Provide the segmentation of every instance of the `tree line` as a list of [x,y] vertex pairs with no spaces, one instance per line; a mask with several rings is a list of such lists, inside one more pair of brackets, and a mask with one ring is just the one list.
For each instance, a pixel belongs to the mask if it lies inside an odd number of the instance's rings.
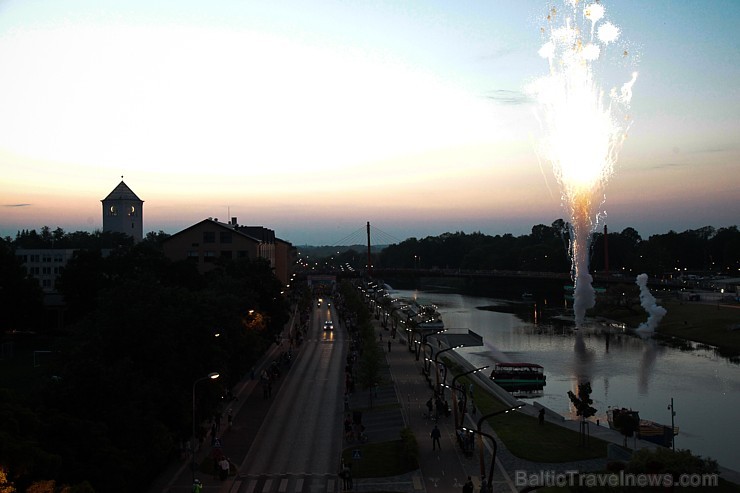
[[[0,474],[5,477],[4,491],[106,491],[111,492],[140,491],[173,459],[191,434],[192,388],[196,379],[217,371],[221,377],[210,385],[199,385],[196,403],[197,426],[219,411],[223,395],[250,370],[288,321],[289,304],[268,262],[262,259],[223,261],[214,271],[201,275],[189,261],[172,262],[163,256],[157,233],[137,244],[108,233],[47,233],[21,232],[14,241],[0,238],[0,325],[3,329],[3,359],[0,366]],[[54,317],[44,317],[43,295],[35,282],[27,277],[14,253],[16,247],[54,240],[54,247],[79,248],[81,238],[84,246],[65,267],[56,284],[67,304],[63,311],[53,312]],[[42,363],[32,367],[31,352],[44,348]]]
[[[549,226],[541,224],[533,226],[530,234],[518,236],[507,234],[491,236],[478,232],[467,234],[463,232],[450,233],[418,239],[410,238],[400,243],[388,246],[374,258],[374,266],[382,268],[500,270],[550,272],[569,272],[571,265],[569,250],[569,225],[560,218]],[[594,232],[591,241],[590,265],[592,271],[616,273],[645,272],[652,276],[661,276],[679,269],[683,272],[700,272],[736,276],[740,267],[740,232],[736,226],[716,228],[708,226],[699,229],[653,235],[644,240],[634,228],[629,227],[619,232]],[[345,252],[337,257],[339,263],[363,258],[358,252]]]

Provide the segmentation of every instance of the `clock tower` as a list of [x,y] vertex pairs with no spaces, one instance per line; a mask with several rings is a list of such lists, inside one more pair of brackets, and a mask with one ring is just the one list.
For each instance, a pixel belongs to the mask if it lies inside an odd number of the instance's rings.
[[143,202],[122,180],[111,193],[105,198],[101,200],[103,209],[103,232],[120,232],[132,236],[135,242],[140,242],[143,238]]

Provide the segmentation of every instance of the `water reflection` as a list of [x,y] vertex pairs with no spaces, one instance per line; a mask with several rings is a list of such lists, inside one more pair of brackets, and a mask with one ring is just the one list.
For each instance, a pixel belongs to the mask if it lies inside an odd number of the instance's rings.
[[642,395],[648,395],[648,386],[650,378],[654,369],[657,358],[658,357],[659,347],[656,341],[652,339],[645,340],[645,347],[640,362],[638,376],[638,392]]
[[583,330],[575,330],[574,354],[574,370],[573,375],[578,384],[589,382],[591,381],[592,371],[592,365],[594,358],[594,352],[586,347],[583,337]]

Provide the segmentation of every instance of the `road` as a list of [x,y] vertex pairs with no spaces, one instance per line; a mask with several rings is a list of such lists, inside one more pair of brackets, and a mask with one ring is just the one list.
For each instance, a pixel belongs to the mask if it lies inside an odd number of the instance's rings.
[[[342,441],[342,428],[345,360],[347,349],[347,336],[333,310],[326,305],[332,300],[326,299],[314,309],[305,338],[285,379],[274,399],[246,457],[239,468],[239,476],[230,489],[231,493],[256,493],[312,491],[333,491],[336,484]],[[325,320],[333,320],[334,330],[324,330]]]

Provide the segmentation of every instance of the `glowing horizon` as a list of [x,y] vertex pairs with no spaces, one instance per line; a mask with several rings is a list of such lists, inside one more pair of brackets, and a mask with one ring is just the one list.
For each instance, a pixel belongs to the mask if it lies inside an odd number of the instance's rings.
[[[5,73],[0,86],[0,235],[47,226],[72,230],[101,228],[100,202],[121,178],[145,201],[144,229],[172,233],[205,217],[227,217],[227,210],[245,222],[273,227],[282,238],[302,244],[323,241],[340,224],[363,224],[368,220],[412,237],[458,230],[523,234],[536,224],[549,224],[565,214],[556,209],[562,198],[553,168],[539,164],[532,151],[532,136],[538,129],[523,85],[544,68],[535,53],[545,41],[538,38],[543,1],[506,2],[419,3],[405,7],[393,2],[351,3],[286,1],[279,4],[217,0],[213,2],[104,2],[6,0],[0,18],[0,59]],[[618,37],[599,51],[599,59],[609,56],[619,74],[618,95],[630,72],[625,66],[635,58],[645,69],[639,80],[639,119],[609,185],[609,227],[614,231],[630,226],[645,234],[710,225],[732,225],[740,215],[737,136],[740,132],[740,101],[730,93],[740,79],[740,53],[733,49],[740,5],[706,6],[691,1],[666,8],[627,1],[607,6],[629,33],[644,33],[623,58]],[[583,36],[613,40],[619,29],[598,29],[607,19],[586,23]],[[565,178],[585,176],[583,168],[561,169]],[[594,207],[604,198],[595,194]]]

